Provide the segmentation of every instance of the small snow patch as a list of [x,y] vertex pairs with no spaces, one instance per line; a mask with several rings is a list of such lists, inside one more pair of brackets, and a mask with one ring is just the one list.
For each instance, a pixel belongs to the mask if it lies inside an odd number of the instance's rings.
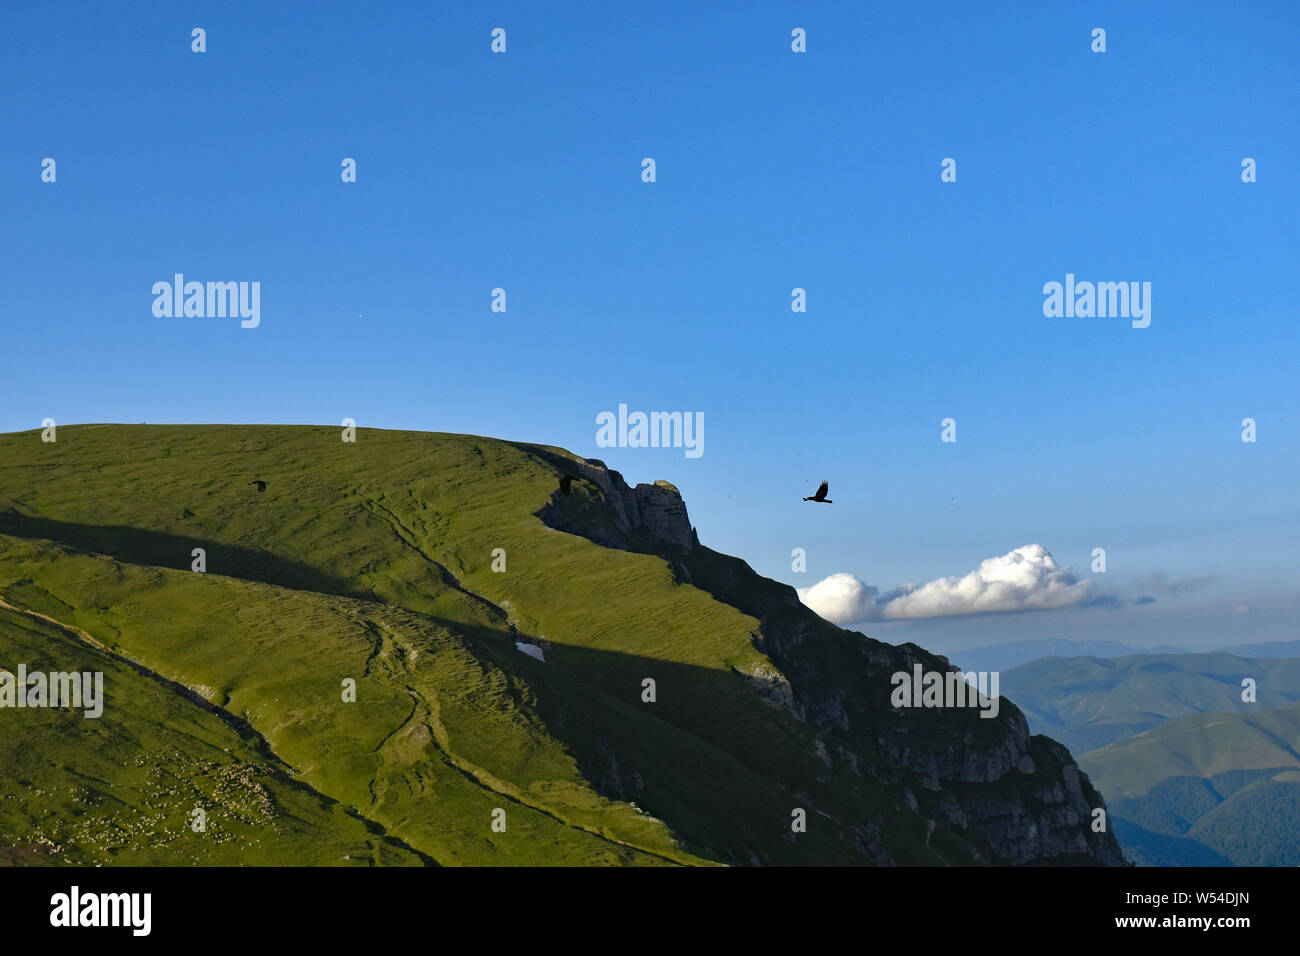
[[543,651],[539,646],[517,641],[515,645],[518,650],[540,661],[545,662]]

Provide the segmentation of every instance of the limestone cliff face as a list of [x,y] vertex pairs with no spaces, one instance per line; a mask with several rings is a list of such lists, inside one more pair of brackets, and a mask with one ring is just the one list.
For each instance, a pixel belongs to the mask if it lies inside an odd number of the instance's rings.
[[[923,671],[954,671],[947,660],[912,644],[890,645],[832,625],[801,604],[793,588],[759,576],[744,562],[700,546],[677,488],[663,481],[629,488],[620,475],[594,459],[564,465],[600,490],[583,508],[557,495],[539,515],[554,527],[582,535],[605,546],[660,553],[681,578],[760,621],[754,642],[775,667],[743,675],[769,703],[789,711],[815,731],[817,755],[832,774],[885,789],[904,808],[964,840],[979,862],[1007,865],[1055,863],[1125,865],[1122,851],[1111,832],[1093,832],[1094,812],[1106,805],[1063,745],[1043,736],[1031,736],[1025,718],[1010,700],[1001,698],[997,717],[981,717],[978,708],[899,708],[891,704],[892,676],[920,664]],[[865,819],[858,824],[864,855],[880,864],[892,863],[880,837],[879,820]]]
[[894,673],[912,674],[914,666],[942,673],[957,670],[944,658],[912,644],[891,645],[833,626],[802,605],[793,588],[758,576],[744,562],[701,548],[688,560],[696,585],[761,620],[757,644],[787,678],[794,696],[793,712],[819,731],[837,771],[865,774],[901,793],[909,808],[974,840],[985,862],[999,864],[1081,863],[1126,864],[1113,833],[1092,831],[1094,811],[1106,805],[1063,745],[1043,736],[1031,736],[1024,714],[1009,700],[1001,697],[997,717],[981,717],[978,708],[899,708],[890,701]]
[[[543,518],[557,527],[587,536],[609,547],[626,547],[629,533],[687,552],[699,543],[689,520],[685,504],[677,488],[666,481],[639,484],[630,488],[619,472],[609,469],[598,459],[563,461],[563,467],[570,473],[595,485],[609,514],[609,527],[605,529],[569,525],[558,506],[543,514]],[[557,499],[556,506],[564,503]]]
[[685,504],[677,488],[668,482],[660,480],[650,484],[639,484],[633,489],[639,518],[639,527],[647,536],[655,540],[680,547],[689,552],[698,542],[694,530],[690,524]]

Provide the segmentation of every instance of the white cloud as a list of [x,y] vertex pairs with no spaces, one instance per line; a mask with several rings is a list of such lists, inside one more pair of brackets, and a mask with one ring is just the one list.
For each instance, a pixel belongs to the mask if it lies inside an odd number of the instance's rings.
[[854,575],[847,573],[835,573],[808,588],[796,590],[800,600],[823,618],[838,624],[879,618],[877,589],[866,585]]
[[837,573],[798,593],[801,600],[821,616],[837,624],[884,619],[906,619],[1061,608],[1081,604],[1092,595],[1092,581],[1080,580],[1071,568],[1062,569],[1043,545],[1031,544],[981,562],[978,568],[962,577],[943,577],[919,586],[908,584],[883,595],[851,574]]

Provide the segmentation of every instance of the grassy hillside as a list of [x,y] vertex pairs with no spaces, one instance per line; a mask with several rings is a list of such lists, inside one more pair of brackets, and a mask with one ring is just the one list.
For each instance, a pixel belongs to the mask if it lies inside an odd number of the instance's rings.
[[[1117,658],[1076,657],[1039,659],[1002,673],[1002,692],[1016,701],[1027,715],[1034,730],[1065,743],[1076,755],[1156,727],[1163,722],[1198,713],[1252,712],[1300,701],[1300,659],[1249,658],[1227,653],[1139,654]],[[1256,703],[1241,701],[1243,677],[1256,680]]]
[[1176,720],[1079,757],[1079,763],[1111,798],[1111,812],[1133,826],[1130,832],[1119,826],[1121,839],[1136,861],[1197,865],[1207,850],[1240,865],[1300,865],[1300,703],[1279,708],[1245,713],[1198,714]]
[[[253,736],[158,680],[142,675],[118,657],[89,647],[60,627],[0,607],[0,644],[10,667],[14,659],[38,662],[52,670],[94,669],[104,672],[110,719],[87,720],[79,713],[48,709],[22,712],[20,733],[0,734],[0,766],[5,767],[0,815],[10,860],[146,865],[172,862],[232,865],[258,859],[296,865],[422,864],[420,856],[347,812],[346,808],[292,778]],[[192,831],[190,814],[197,806],[211,814],[204,833]],[[19,718],[13,711],[3,714],[11,730]]]
[[[634,535],[618,550],[594,542],[612,526],[609,496],[587,480],[561,502],[555,477],[568,452],[471,436],[362,430],[347,444],[336,429],[298,426],[85,426],[61,426],[54,444],[29,431],[0,438],[0,668],[105,670],[109,703],[98,721],[61,711],[0,710],[0,861],[224,863],[237,846],[240,862],[505,864],[964,863],[1000,858],[1119,859],[1112,842],[1097,841],[1079,821],[1100,799],[1084,782],[1062,803],[1062,753],[1029,738],[1010,703],[996,722],[968,712],[887,713],[888,681],[867,674],[899,666],[900,653],[822,622],[738,561],[700,549],[686,556]],[[1039,814],[1043,823],[1012,841],[959,808],[964,799],[990,816]],[[556,508],[578,533],[550,528],[538,514]],[[192,804],[207,810],[207,833],[186,830]],[[807,811],[807,832],[791,832],[793,809]],[[47,800],[80,779],[82,796]],[[191,570],[195,548],[206,552],[206,573]],[[517,650],[517,641],[542,649],[544,662]],[[781,634],[817,636],[801,649]],[[655,681],[656,700],[643,700],[644,680]],[[1009,767],[991,770],[981,746]],[[798,681],[793,693],[772,653]],[[355,681],[355,702],[344,701],[344,682]]]

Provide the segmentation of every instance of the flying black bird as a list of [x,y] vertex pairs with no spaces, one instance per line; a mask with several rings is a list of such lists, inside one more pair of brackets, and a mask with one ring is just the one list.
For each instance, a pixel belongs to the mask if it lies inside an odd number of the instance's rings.
[[832,500],[826,497],[828,490],[828,482],[823,480],[819,486],[814,496],[804,497],[802,501],[812,501],[822,503],[832,503]]
[[576,476],[567,474],[559,476],[559,484],[561,492],[565,495],[572,495],[571,486],[572,481],[575,480]]
[[261,480],[255,480],[249,483],[252,485],[256,485],[259,492],[265,492],[268,482]]

